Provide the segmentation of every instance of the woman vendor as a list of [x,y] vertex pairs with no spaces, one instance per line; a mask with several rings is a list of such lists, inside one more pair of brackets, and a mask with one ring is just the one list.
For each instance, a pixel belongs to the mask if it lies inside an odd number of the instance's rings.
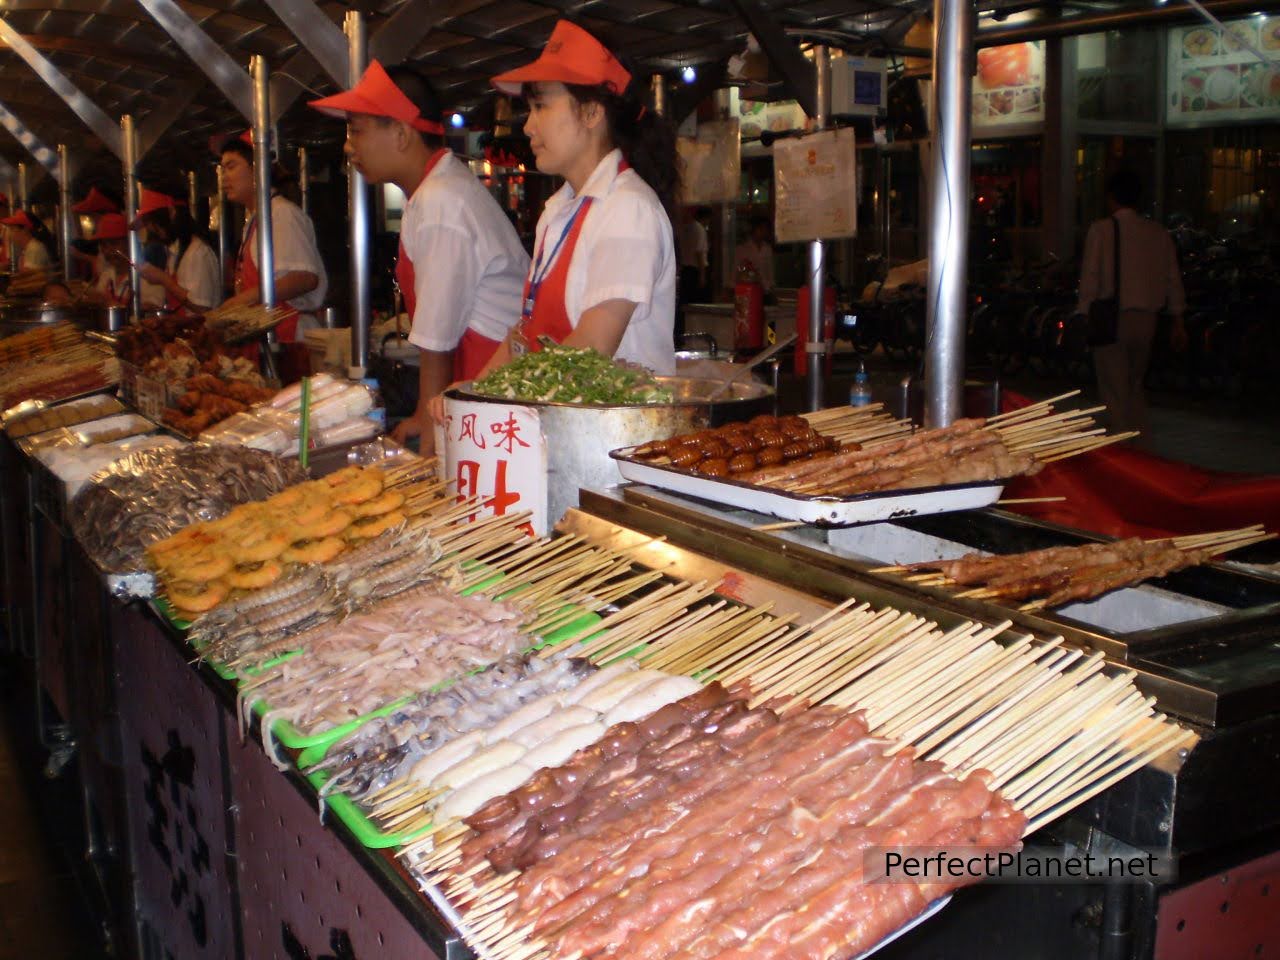
[[47,244],[40,239],[41,234],[47,235],[39,221],[25,211],[20,209],[16,213],[0,221],[7,228],[15,253],[14,274],[18,275],[42,270],[46,271],[52,266],[52,259]]
[[108,306],[126,306],[130,304],[132,290],[129,259],[125,247],[128,235],[128,223],[121,213],[106,213],[98,218],[92,238],[97,243],[100,265],[93,284],[83,296],[86,300]]
[[346,155],[370,184],[395,183],[406,197],[395,273],[412,323],[409,340],[420,349],[419,398],[416,414],[400,424],[393,437],[400,442],[419,434],[422,453],[431,453],[434,432],[427,428],[429,403],[453,381],[473,379],[489,360],[519,315],[522,286],[529,261],[514,229],[498,203],[461,161],[446,147],[439,101],[426,78],[408,67],[385,68],[375,59],[353,90],[312,102],[314,109],[347,119]]
[[143,188],[137,216],[132,225],[134,230],[145,229],[149,237],[166,245],[167,261],[165,269],[147,263],[140,268],[141,277],[150,285],[156,285],[162,289],[166,306],[172,310],[190,306],[204,311],[217,306],[222,300],[221,278],[217,256],[211,247],[198,233],[195,223],[183,202],[165,194]]
[[526,280],[520,320],[486,367],[493,370],[525,350],[537,350],[539,336],[646,366],[658,374],[674,374],[673,333],[677,271],[670,214],[677,178],[674,133],[670,125],[644,106],[639,78],[596,38],[573,23],[559,21],[537,61],[494,77],[494,85],[505,93],[524,96],[530,111],[524,126],[540,172],[562,176],[566,182],[548,201],[537,225],[533,260]]
[[[327,276],[317,248],[313,223],[299,207],[273,190],[271,205],[275,298],[278,306],[289,308],[291,312],[276,327],[277,338],[282,342],[299,341],[304,330],[318,326],[314,313],[323,303],[327,289]],[[249,213],[235,267],[235,294],[225,302],[225,306],[255,305],[261,302],[255,210],[256,199],[253,148],[248,132],[225,141],[220,151],[220,174],[225,199],[246,208]],[[283,171],[272,171],[278,186]]]

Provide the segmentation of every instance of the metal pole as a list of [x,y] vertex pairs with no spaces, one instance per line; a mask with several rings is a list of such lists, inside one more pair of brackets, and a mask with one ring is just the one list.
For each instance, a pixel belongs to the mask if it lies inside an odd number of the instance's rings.
[[[8,200],[10,216],[16,213],[19,208],[16,183],[11,169],[11,173],[6,182],[5,193]],[[14,244],[12,232],[6,229],[4,232],[4,236],[10,269],[16,271],[19,252]]]
[[300,194],[300,205],[303,213],[309,217],[310,213],[309,192],[309,175],[308,154],[306,146],[300,146],[298,150],[298,171]]
[[[368,194],[363,176],[349,163],[348,168],[350,239],[351,309],[351,377],[363,379],[369,360],[369,331],[371,316],[370,293],[370,222]],[[350,86],[356,86],[366,66],[368,43],[364,19],[358,11],[348,11],[343,27],[348,41],[348,80]]]
[[[809,288],[810,299],[806,347],[807,359],[807,410],[814,411],[821,409],[825,401],[824,364],[828,346],[825,340],[824,325],[826,254],[823,240],[810,241],[808,254]],[[827,126],[829,105],[829,51],[825,45],[815,45],[813,49],[816,78],[816,110],[814,118],[814,130],[821,130]]]
[[188,197],[188,210],[194,220],[197,215],[197,208],[199,197],[198,179],[196,170],[190,170],[187,175]]
[[253,84],[253,100],[254,110],[252,136],[253,141],[256,201],[256,232],[261,303],[270,308],[276,305],[274,278],[274,257],[271,210],[271,169],[269,92],[270,70],[264,57],[256,55],[251,59],[250,72]]
[[221,175],[220,163],[215,171],[216,177],[216,190],[214,203],[217,211],[218,220],[217,231],[217,250],[219,266],[219,272],[220,294],[225,292],[229,251],[230,234],[227,219],[227,209],[224,196]]
[[19,162],[18,167],[18,185],[19,205],[21,209],[28,210],[28,189],[27,166],[25,162]]
[[926,427],[949,426],[960,414],[962,402],[968,242],[971,67],[973,60],[974,7],[964,0],[934,0],[932,173],[931,178],[926,363]]
[[660,116],[665,116],[667,112],[667,102],[665,82],[661,73],[654,73],[651,78],[651,87],[654,113]]
[[[136,177],[137,153],[137,141],[133,115],[125,114],[120,121],[124,156],[124,201],[126,222],[131,225],[137,215],[137,181]],[[136,320],[141,317],[142,307],[139,267],[142,257],[141,237],[138,232],[130,229],[128,233],[128,256],[130,261],[131,307],[132,316]]]
[[68,149],[65,144],[59,144],[57,148],[59,167],[59,214],[61,239],[60,248],[64,280],[70,281],[72,274],[71,243],[74,220],[71,209],[71,181]]

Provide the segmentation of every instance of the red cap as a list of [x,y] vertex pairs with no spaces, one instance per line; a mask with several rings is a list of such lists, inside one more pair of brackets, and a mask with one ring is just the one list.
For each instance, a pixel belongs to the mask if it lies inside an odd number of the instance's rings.
[[128,235],[129,230],[128,225],[123,214],[117,213],[108,213],[101,216],[97,222],[92,239],[96,241],[100,240],[123,239]]
[[209,146],[212,153],[219,156],[231,141],[238,140],[252,147],[253,145],[252,130],[245,130],[238,134],[230,133],[216,135],[209,138]]
[[92,187],[84,199],[72,205],[72,211],[79,214],[96,214],[117,212],[117,206],[96,187]]
[[172,209],[178,206],[186,206],[185,202],[159,192],[143,188],[141,192],[141,198],[138,210],[135,218],[131,225],[132,229],[139,229],[141,217],[161,209]]
[[345,119],[352,114],[362,114],[399,120],[422,132],[443,136],[445,132],[441,120],[423,117],[420,111],[395,83],[377,59],[373,59],[357,85],[348,91],[310,102],[310,106],[330,116]]
[[533,63],[500,74],[492,79],[494,86],[505,94],[520,95],[522,84],[543,81],[556,81],[569,84],[592,86],[607,85],[616,96],[624,93],[632,78],[626,68],[590,33],[568,21],[559,20],[541,54]]
[[21,210],[11,216],[0,220],[0,225],[20,227],[31,231],[35,225],[25,211]]

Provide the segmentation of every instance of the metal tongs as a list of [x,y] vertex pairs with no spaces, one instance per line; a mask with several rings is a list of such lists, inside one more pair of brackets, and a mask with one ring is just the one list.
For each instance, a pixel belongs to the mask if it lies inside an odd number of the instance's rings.
[[709,395],[708,399],[713,400],[717,399],[729,391],[735,383],[739,382],[744,374],[767,361],[794,342],[798,338],[798,333],[793,333],[750,358],[744,364],[738,365],[740,369],[736,371]]

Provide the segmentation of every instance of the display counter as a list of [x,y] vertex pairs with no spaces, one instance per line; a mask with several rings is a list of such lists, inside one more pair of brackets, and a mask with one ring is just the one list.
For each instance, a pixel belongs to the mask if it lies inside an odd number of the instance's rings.
[[[1004,551],[1083,541],[1083,535],[990,509],[829,531],[813,527],[761,531],[771,518],[638,486],[580,492],[580,504],[560,522],[557,533],[618,554],[673,581],[710,583],[726,602],[763,607],[791,622],[813,621],[851,598],[925,617],[944,630],[969,622],[992,626],[1007,621],[1033,638],[1063,637],[1067,648],[1100,654],[1116,675],[1131,671],[1140,690],[1199,736],[1192,750],[1163,755],[1042,828],[1028,842],[1099,853],[1163,852],[1177,864],[1180,877],[1172,884],[987,885],[959,892],[941,912],[878,953],[885,958],[915,956],[1178,957],[1275,943],[1265,897],[1280,877],[1276,838],[1280,814],[1272,800],[1280,786],[1280,654],[1280,584],[1220,564],[1182,572],[1153,587],[1135,588],[1123,604],[1033,613],[950,594],[875,570],[950,550]],[[149,603],[119,601],[77,541],[34,500],[30,461],[3,441],[3,524],[8,635],[20,639],[43,705],[33,724],[53,754],[74,752],[84,797],[86,863],[116,859],[128,881],[121,909],[135,924],[116,944],[122,954],[191,958],[472,956],[444,899],[428,897],[391,851],[371,850],[323,808],[315,789],[296,769],[278,770],[264,751],[257,723],[241,738],[236,692]],[[1230,930],[1209,922],[1212,910],[1231,913]]]

